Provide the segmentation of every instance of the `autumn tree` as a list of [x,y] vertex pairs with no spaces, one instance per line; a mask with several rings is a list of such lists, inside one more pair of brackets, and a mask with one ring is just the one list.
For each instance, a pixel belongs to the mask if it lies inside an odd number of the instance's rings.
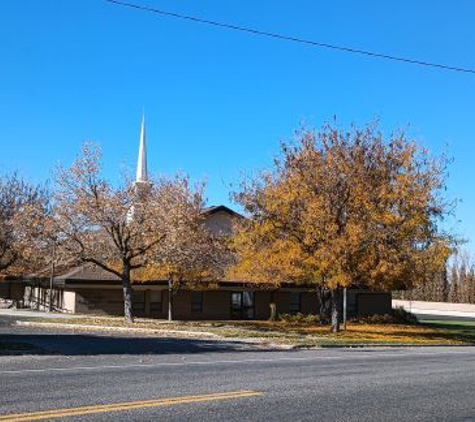
[[0,274],[18,275],[34,271],[44,264],[44,260],[46,241],[44,228],[49,210],[49,193],[45,187],[32,185],[20,177],[17,173],[0,178]]
[[183,215],[180,209],[184,204],[181,198],[176,198],[176,192],[189,183],[182,175],[171,179],[160,178],[149,182],[136,183],[124,177],[120,186],[115,186],[101,176],[101,154],[99,148],[87,143],[83,148],[82,154],[69,169],[60,168],[57,173],[57,189],[55,197],[55,205],[54,220],[61,240],[63,252],[79,262],[91,263],[122,279],[124,302],[124,314],[126,322],[133,322],[133,297],[132,278],[133,272],[147,267],[169,236],[173,236],[173,226],[177,215]]
[[475,260],[466,250],[458,249],[454,255],[449,266],[450,272],[448,302],[472,303],[475,303]]
[[467,250],[459,250],[457,254],[458,259],[455,259],[452,264],[455,267],[457,267],[459,290],[459,296],[460,302],[467,303],[475,303],[475,289],[474,276],[475,264],[472,257],[470,255]]
[[295,142],[282,143],[281,155],[275,162],[275,168],[245,182],[235,196],[236,201],[243,206],[250,218],[236,237],[235,246],[241,257],[238,269],[244,276],[274,283],[291,282],[312,285],[331,292],[332,331],[339,330],[339,305],[342,288],[355,287],[387,290],[402,286],[408,286],[421,282],[425,271],[444,262],[449,252],[446,236],[440,232],[437,222],[445,215],[448,209],[441,194],[444,186],[445,160],[431,157],[427,151],[419,147],[403,133],[395,133],[385,140],[375,124],[345,131],[327,124],[319,133],[309,130],[298,131]]
[[430,301],[439,302],[447,302],[449,299],[450,289],[450,285],[448,277],[448,268],[441,267],[443,268],[433,270],[428,272],[423,283],[419,283],[415,286],[407,290],[397,291],[393,292],[393,299],[408,300]]
[[206,219],[204,193],[204,184],[191,187],[188,178],[183,178],[178,181],[167,181],[167,188],[174,200],[174,208],[168,216],[169,230],[166,237],[154,251],[150,264],[145,270],[140,272],[140,277],[148,279],[164,279],[168,281],[168,320],[173,320],[173,297],[181,288],[185,286],[191,289],[202,289],[222,278],[230,264],[232,257],[227,247],[227,238],[209,230],[206,224]]
[[404,300],[434,301],[458,303],[475,303],[475,256],[461,246],[453,249],[453,253],[443,267],[435,271],[427,276],[427,280],[423,284],[414,286],[407,290],[395,292],[396,298]]

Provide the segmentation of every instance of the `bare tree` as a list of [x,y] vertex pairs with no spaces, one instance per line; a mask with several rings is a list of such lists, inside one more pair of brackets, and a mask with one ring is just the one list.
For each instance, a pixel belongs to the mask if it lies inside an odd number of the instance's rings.
[[206,227],[206,221],[204,193],[204,185],[191,186],[188,178],[182,178],[178,181],[168,182],[167,188],[174,198],[175,206],[169,216],[168,222],[170,226],[166,237],[154,251],[150,266],[140,273],[140,277],[145,279],[156,278],[166,279],[168,283],[168,320],[173,320],[173,296],[184,286],[193,289],[203,289],[223,278],[232,261],[233,257],[228,248],[226,236],[213,233]]
[[32,185],[21,178],[16,172],[11,175],[0,178],[0,273],[18,275],[29,271],[33,271],[43,264],[43,252],[45,245],[45,224],[49,208],[49,198],[48,191],[45,187]]
[[119,277],[122,281],[124,300],[124,314],[126,322],[133,323],[133,301],[132,274],[135,270],[146,268],[167,238],[173,235],[173,223],[176,215],[181,215],[179,208],[183,205],[176,196],[176,187],[188,183],[186,177],[178,176],[173,179],[159,179],[149,182],[137,184],[124,177],[121,185],[116,187],[101,176],[101,153],[99,148],[87,143],[83,148],[82,154],[69,169],[58,169],[57,180],[58,189],[55,196],[55,206],[54,219],[62,245],[62,251],[78,261],[91,263]]

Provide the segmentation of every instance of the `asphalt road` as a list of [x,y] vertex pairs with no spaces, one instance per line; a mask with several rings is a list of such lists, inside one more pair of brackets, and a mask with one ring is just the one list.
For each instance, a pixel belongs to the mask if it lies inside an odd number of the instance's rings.
[[[47,419],[70,416],[66,420],[141,421],[147,420],[208,421],[274,420],[279,421],[398,421],[403,420],[420,421],[475,421],[475,348],[327,349],[304,351],[272,351],[245,346],[235,343],[192,340],[157,339],[146,337],[112,336],[13,328],[4,325],[0,330],[0,340],[30,341],[39,345],[45,350],[41,355],[15,356],[0,356],[0,420],[33,420],[32,412],[55,410],[35,417]],[[6,414],[24,414],[13,419]]]

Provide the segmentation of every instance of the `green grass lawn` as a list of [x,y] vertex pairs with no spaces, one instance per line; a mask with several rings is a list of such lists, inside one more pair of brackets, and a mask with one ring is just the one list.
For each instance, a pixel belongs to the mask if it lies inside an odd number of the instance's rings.
[[456,338],[463,338],[472,343],[475,344],[475,321],[469,320],[455,320],[445,319],[441,320],[433,319],[421,319],[420,324],[427,327],[431,327],[440,329],[452,334]]
[[470,328],[470,327],[475,330],[475,321],[471,320],[457,320],[443,319],[439,320],[435,319],[426,319],[420,318],[420,322],[423,324],[433,325],[451,328],[452,327],[466,327]]

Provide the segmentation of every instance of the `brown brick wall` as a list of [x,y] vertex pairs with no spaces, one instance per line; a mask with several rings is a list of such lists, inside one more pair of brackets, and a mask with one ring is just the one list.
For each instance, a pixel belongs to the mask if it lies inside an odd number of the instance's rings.
[[[76,312],[78,313],[110,315],[123,315],[124,311],[123,294],[122,289],[81,289],[77,291],[76,306]],[[134,314],[137,316],[145,316],[146,304],[146,292],[143,290],[135,290],[133,294],[133,302]],[[163,312],[158,315],[153,315],[160,318],[163,316]]]
[[[217,320],[222,319],[229,319],[231,315],[230,291],[203,291],[203,312],[199,314],[191,314],[191,291],[181,290],[173,296],[173,318],[178,320],[203,319]],[[123,298],[121,289],[79,289],[77,293],[77,300],[76,313],[83,313],[113,315],[123,315]],[[355,301],[357,315],[386,314],[391,313],[391,293],[376,293],[359,291],[349,296],[349,304]],[[255,291],[255,319],[268,319],[270,315],[270,306],[272,292],[266,291]],[[313,292],[301,292],[301,312],[305,314],[318,312],[318,301],[317,294]],[[276,304],[278,314],[290,313],[290,292],[284,291],[274,292],[274,300]],[[146,305],[146,292],[135,290],[134,295],[134,309],[137,316],[145,315]],[[168,291],[163,289],[161,297],[161,306],[160,310],[155,309],[149,316],[155,318],[168,318]]]
[[205,291],[203,297],[203,313],[202,318],[209,319],[230,319],[230,293],[225,291]]
[[124,307],[122,290],[118,289],[81,289],[77,291],[76,306],[76,312],[79,313],[112,315],[123,315]]
[[290,311],[290,293],[288,292],[276,292],[275,295],[275,300],[277,312],[277,314],[288,314]]
[[305,314],[315,314],[319,312],[319,304],[318,297],[317,293],[313,292],[302,292],[301,295],[301,312]]
[[268,319],[270,316],[270,309],[271,297],[272,293],[265,291],[256,291],[255,294],[255,319]]
[[391,314],[392,310],[391,293],[361,293],[357,294],[357,314],[360,315],[389,314]]
[[[208,319],[212,320],[225,319],[230,319],[230,293],[225,291],[207,291],[203,292],[203,313],[191,313],[191,291],[180,290],[173,297],[173,319],[180,319],[188,320],[193,319]],[[163,294],[162,314],[164,318],[168,316],[168,291],[164,291]]]
[[0,281],[0,298],[6,299],[10,299],[9,284],[9,282],[4,281]]
[[[182,290],[173,295],[173,319],[188,319],[191,314],[191,292]],[[165,307],[168,313],[168,301]]]
[[0,298],[8,299],[13,300],[19,301],[23,300],[24,292],[24,285],[20,283],[5,281],[0,281]]
[[24,285],[22,284],[17,283],[13,283],[11,287],[11,299],[20,301],[23,300],[24,294]]

